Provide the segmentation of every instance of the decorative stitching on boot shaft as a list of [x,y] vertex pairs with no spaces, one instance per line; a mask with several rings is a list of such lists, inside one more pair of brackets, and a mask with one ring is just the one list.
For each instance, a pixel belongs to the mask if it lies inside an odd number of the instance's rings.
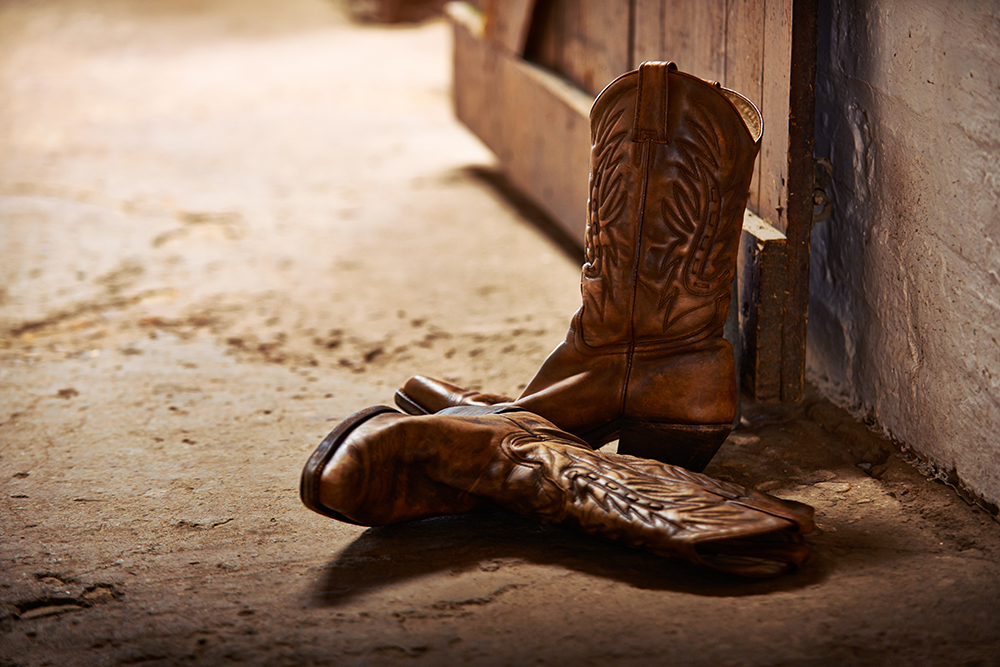
[[[680,556],[706,564],[697,550],[697,544],[752,540],[764,535],[781,534],[777,542],[789,545],[787,551],[761,546],[758,555],[766,559],[765,553],[775,557],[771,572],[793,568],[807,553],[796,534],[813,530],[812,507],[785,501],[674,466],[645,459],[593,451],[561,443],[556,430],[532,428],[535,421],[545,424],[534,415],[526,414],[510,420],[521,428],[500,441],[500,451],[515,467],[506,474],[506,488],[500,492],[504,506],[549,522],[574,524],[589,533],[666,555]],[[752,541],[740,544],[749,553],[755,549]]]

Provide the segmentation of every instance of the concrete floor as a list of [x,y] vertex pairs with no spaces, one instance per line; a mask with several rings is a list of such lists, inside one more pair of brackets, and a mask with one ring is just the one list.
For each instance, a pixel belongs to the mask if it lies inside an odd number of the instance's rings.
[[526,665],[1000,665],[1000,524],[946,487],[923,479],[894,449],[813,391],[796,407],[748,407],[744,426],[730,437],[707,473],[815,505],[820,529],[809,541],[814,555],[799,573],[765,583],[738,580],[501,513],[449,518],[370,530],[331,521],[302,508],[296,493],[300,468],[319,440],[345,415],[390,400],[395,387],[415,371],[515,394],[559,339],[578,303],[578,263],[532,225],[533,214],[505,188],[489,154],[449,113],[449,31],[441,21],[394,27],[353,24],[336,4],[322,0],[48,0],[7,0],[0,10],[0,665]]

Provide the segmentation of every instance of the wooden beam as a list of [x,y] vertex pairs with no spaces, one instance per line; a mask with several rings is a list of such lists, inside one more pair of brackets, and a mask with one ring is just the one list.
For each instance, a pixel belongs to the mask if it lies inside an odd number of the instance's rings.
[[633,68],[630,35],[632,29],[630,3],[601,0],[539,0],[538,9],[535,13],[535,20],[540,24],[531,26],[531,37],[525,51],[525,58],[568,80],[594,97],[609,83],[618,76]]
[[524,54],[531,19],[535,5],[535,0],[486,0],[484,15],[485,17],[484,34],[487,40],[501,48],[520,56]]
[[782,399],[782,352],[780,323],[783,319],[784,298],[783,293],[786,270],[786,237],[780,231],[747,209],[745,215],[738,258],[739,294],[739,319],[740,341],[739,352],[740,386],[749,397],[759,402],[776,402]]
[[472,7],[464,3],[448,3],[449,15],[454,28],[454,69],[453,98],[456,114],[495,154],[509,179],[582,245],[585,232],[588,192],[590,141],[589,112],[594,98],[558,76],[497,47],[485,39],[483,17]]
[[663,59],[667,51],[664,47],[664,30],[663,15],[665,3],[661,0],[635,0],[635,6],[632,31],[633,37],[633,67],[637,67],[640,63],[647,61],[658,61]]
[[726,0],[701,0],[694,2],[687,0],[636,0],[633,32],[635,36],[634,55],[633,62],[637,64],[649,60],[665,60],[675,62],[681,70],[711,81],[723,81],[725,66]]
[[[764,21],[765,16],[763,0],[733,0],[728,3],[726,19],[726,40],[725,71],[722,84],[742,94],[752,101],[758,108],[762,108],[763,87]],[[748,207],[770,222],[769,216],[760,209],[760,186],[762,161],[759,157],[751,186]],[[765,139],[772,130],[765,119],[763,131]]]
[[[805,310],[808,303],[808,235],[812,212],[811,116],[812,91],[795,106],[762,79],[766,49],[761,39],[732,34],[734,24],[763,30],[765,16],[763,2],[731,3],[715,0],[694,7],[679,1],[663,0],[658,11],[655,3],[636,0],[634,16],[635,59],[678,59],[655,51],[672,33],[666,19],[668,6],[729,25],[729,32],[711,29],[719,45],[691,53],[703,76],[715,69],[730,87],[744,93],[772,114],[765,122],[764,136],[774,135],[754,179],[756,199],[751,198],[750,209],[761,204],[761,164],[768,163],[767,179],[775,173],[788,175],[776,196],[790,198],[786,216],[746,213],[738,266],[740,342],[735,346],[741,358],[741,384],[745,392],[758,401],[795,400],[801,391],[804,362]],[[486,18],[468,3],[454,2],[447,7],[454,29],[454,101],[456,114],[495,154],[509,179],[583,247],[586,221],[590,152],[589,113],[594,97],[561,75],[517,56],[508,46],[486,37]],[[747,44],[744,54],[719,56],[720,48],[735,49],[737,44]],[[641,22],[661,19],[660,37]],[[792,106],[762,102],[765,91]],[[808,202],[792,198],[798,191],[808,194]],[[797,42],[793,39],[785,60],[792,58]],[[789,221],[787,232],[776,224],[781,218]],[[771,58],[785,52],[769,45]],[[809,218],[805,226],[797,224],[807,210]],[[541,44],[557,45],[557,38]],[[607,73],[609,80],[622,72]],[[794,74],[791,95],[796,95]]]
[[758,199],[755,211],[775,227],[786,232],[788,228],[787,209],[788,144],[789,84],[791,64],[791,24],[792,0],[762,3],[765,7],[762,38],[761,100],[759,104],[765,128],[759,157],[760,173],[757,193]]
[[804,383],[806,336],[809,301],[810,239],[813,222],[814,160],[813,156],[817,35],[817,0],[792,0],[789,65],[787,140],[787,266],[785,284],[786,289],[782,333],[782,401],[795,401],[801,397]]

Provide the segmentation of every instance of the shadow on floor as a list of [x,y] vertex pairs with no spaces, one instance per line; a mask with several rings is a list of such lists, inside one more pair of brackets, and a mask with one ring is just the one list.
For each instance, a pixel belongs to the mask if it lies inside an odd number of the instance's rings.
[[[582,243],[566,231],[543,210],[527,197],[511,182],[503,172],[498,169],[476,165],[467,167],[461,171],[473,180],[487,187],[498,198],[515,210],[517,214],[547,238],[573,262],[582,265],[585,259]],[[580,221],[581,225],[586,221]]]
[[[490,571],[517,564],[549,565],[615,581],[640,589],[667,590],[706,596],[749,596],[806,588],[822,582],[837,568],[836,543],[850,534],[846,531],[820,537],[821,546],[812,538],[813,556],[799,572],[769,580],[752,580],[706,569],[683,561],[664,558],[638,550],[594,539],[568,528],[541,525],[508,512],[445,517],[367,530],[329,562],[312,594],[315,606],[339,606],[367,593],[395,584],[437,573],[459,573],[477,570]],[[864,548],[869,553],[893,554],[895,550],[888,544],[860,545],[858,536],[849,536],[852,548]]]

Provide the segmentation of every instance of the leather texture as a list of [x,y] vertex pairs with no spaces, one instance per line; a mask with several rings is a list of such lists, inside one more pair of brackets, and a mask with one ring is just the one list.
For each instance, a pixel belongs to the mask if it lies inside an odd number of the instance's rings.
[[[723,337],[745,208],[763,126],[757,107],[737,93],[679,71],[669,63],[644,63],[639,69],[622,75],[603,90],[591,110],[591,173],[581,307],[573,317],[565,340],[554,349],[514,404],[541,415],[596,446],[615,438],[626,422],[711,427],[713,443],[695,467],[704,468],[735,418],[737,394],[733,348]],[[409,412],[435,412],[451,405],[497,404],[503,397],[472,392],[418,375],[401,388],[399,404]],[[669,443],[638,448],[671,463]]]
[[456,407],[435,415],[411,416],[383,408],[365,410],[339,426],[332,451],[322,444],[302,472],[303,501],[313,510],[364,525],[382,525],[426,517],[472,511],[488,501],[542,522],[573,525],[592,535],[744,576],[765,577],[789,572],[809,556],[802,536],[813,529],[813,509],[805,504],[780,499],[677,467],[646,459],[593,451],[585,442],[536,415],[515,407]]

